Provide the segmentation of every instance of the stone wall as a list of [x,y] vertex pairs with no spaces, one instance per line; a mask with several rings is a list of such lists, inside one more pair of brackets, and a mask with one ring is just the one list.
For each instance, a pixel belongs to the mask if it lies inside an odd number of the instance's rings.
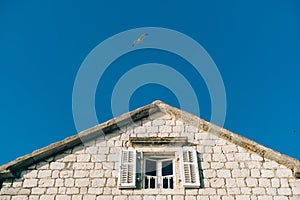
[[[163,200],[252,200],[300,200],[300,180],[294,178],[292,170],[273,161],[264,158],[247,150],[197,128],[185,124],[181,121],[171,118],[168,114],[151,120],[146,119],[119,131],[83,144],[67,151],[31,166],[22,172],[20,178],[6,180],[3,184],[0,193],[0,200],[33,200],[37,199],[44,200],[79,200],[83,199],[112,200],[152,200],[156,199]],[[188,189],[180,188],[167,190],[145,189],[118,189],[117,184],[119,163],[119,154],[122,149],[133,148],[128,143],[129,137],[188,137],[190,144],[197,144],[195,148],[199,154],[201,170],[203,174],[202,180],[204,188]]]

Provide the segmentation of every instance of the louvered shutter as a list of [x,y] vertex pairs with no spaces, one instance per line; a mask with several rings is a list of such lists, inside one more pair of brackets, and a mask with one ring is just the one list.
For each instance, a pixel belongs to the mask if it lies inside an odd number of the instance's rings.
[[180,157],[181,169],[181,176],[183,187],[188,188],[195,188],[200,186],[199,174],[197,156],[197,152],[194,150],[182,150],[181,153]]
[[120,160],[120,164],[119,177],[118,182],[119,188],[135,188],[136,186],[136,151],[134,150],[123,150],[121,151]]

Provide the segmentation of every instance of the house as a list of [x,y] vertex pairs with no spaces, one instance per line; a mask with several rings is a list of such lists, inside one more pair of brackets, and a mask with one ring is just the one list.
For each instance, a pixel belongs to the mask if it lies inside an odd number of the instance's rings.
[[293,200],[300,200],[300,161],[282,154],[241,136],[224,129],[188,113],[159,101],[155,102],[94,127],[21,157],[0,167],[0,200],[38,200],[79,200],[83,199],[112,200],[150,200],[154,199],[165,200]]

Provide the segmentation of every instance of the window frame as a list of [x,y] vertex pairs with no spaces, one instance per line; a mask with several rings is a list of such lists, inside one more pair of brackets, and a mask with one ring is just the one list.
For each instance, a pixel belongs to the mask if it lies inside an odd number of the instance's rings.
[[[169,152],[168,155],[160,156],[162,157],[166,157],[160,160],[159,160],[151,158],[152,156],[156,154],[159,156],[159,153],[154,153],[155,154],[147,153],[149,155],[144,155],[144,156],[141,162],[142,162],[142,188],[145,189],[175,189],[176,187],[176,170],[175,163],[176,157],[175,152]],[[158,163],[162,164],[162,162],[167,161],[172,161],[172,168],[173,184],[173,188],[163,188],[163,183],[157,183],[156,181],[156,185],[155,188],[146,188],[145,182],[146,180],[146,161],[148,160],[157,162],[156,163],[156,177],[162,176],[163,175],[159,174],[162,173],[162,168],[159,168]],[[158,173],[159,170],[160,173],[159,173]],[[166,153],[165,151],[164,153]]]

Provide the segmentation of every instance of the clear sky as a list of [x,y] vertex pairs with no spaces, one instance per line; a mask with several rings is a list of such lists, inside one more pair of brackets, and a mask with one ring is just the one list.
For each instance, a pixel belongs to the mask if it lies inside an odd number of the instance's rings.
[[[0,147],[0,165],[21,156],[77,133],[74,123],[72,111],[72,92],[76,75],[82,63],[89,53],[100,43],[109,37],[129,29],[144,27],[162,27],[175,30],[188,35],[204,47],[216,64],[224,82],[227,99],[227,113],[224,127],[230,130],[290,156],[300,159],[300,129],[299,125],[300,113],[300,81],[299,77],[300,71],[300,2],[296,0],[244,1],[169,1],[101,1],[15,1],[1,0],[0,5],[0,83],[1,90],[0,107],[1,140]],[[170,52],[154,49],[140,49],[121,56],[110,65],[102,76],[97,89],[95,105],[99,122],[104,122],[113,116],[110,108],[111,96],[114,86],[123,74],[137,65],[154,62],[170,66],[186,77],[197,93],[202,118],[209,120],[211,116],[211,101],[208,90],[202,78],[187,61]],[[179,106],[179,102],[174,93],[170,88],[156,84],[146,84],[137,89],[130,99],[129,109],[131,110],[160,99],[174,106]],[[107,51],[114,51],[113,47]]]

